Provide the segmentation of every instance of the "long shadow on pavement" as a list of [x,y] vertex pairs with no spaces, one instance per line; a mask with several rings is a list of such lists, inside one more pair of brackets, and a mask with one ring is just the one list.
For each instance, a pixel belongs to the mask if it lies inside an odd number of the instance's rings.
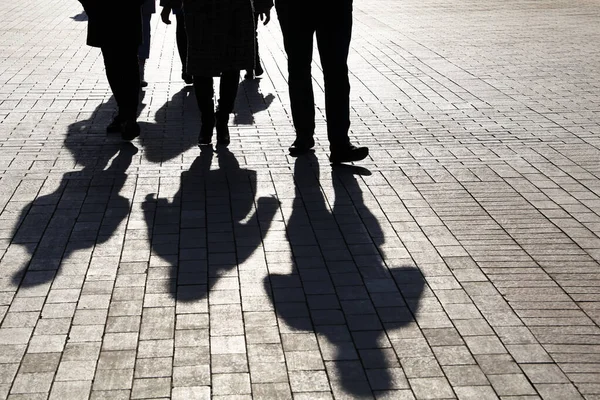
[[[253,125],[255,122],[254,114],[267,110],[275,98],[273,94],[264,95],[260,90],[260,79],[244,79],[240,84],[238,88],[238,95],[234,118],[233,120],[235,124],[242,125]],[[242,101],[243,98],[247,99],[247,102]]]
[[[77,165],[83,165],[83,170],[65,173],[52,192],[40,196],[24,207],[13,231],[12,244],[22,245],[32,257],[24,266],[13,274],[12,283],[23,288],[35,286],[50,282],[65,260],[78,250],[93,248],[99,244],[107,242],[115,233],[130,211],[130,201],[119,193],[123,188],[127,178],[126,172],[138,150],[131,142],[121,142],[116,135],[114,142],[106,136],[104,129],[113,112],[115,102],[111,99],[97,107],[89,118],[69,125],[67,135],[64,144],[72,155]],[[48,179],[42,188],[41,194],[53,183]]]
[[[176,300],[180,302],[190,302],[206,298],[212,286],[223,276],[236,273],[236,267],[245,261],[259,248],[279,206],[278,200],[270,197],[262,197],[255,201],[257,181],[255,171],[241,168],[235,156],[227,148],[220,148],[215,152],[210,146],[202,150],[189,169],[182,174],[180,188],[171,201],[164,198],[155,199],[154,195],[148,195],[143,205],[144,213],[153,252],[171,264],[171,288],[177,287]],[[218,169],[211,169],[215,154],[218,162]]]
[[287,233],[297,271],[289,275],[271,274],[264,281],[266,292],[270,294],[277,314],[291,330],[315,332],[334,392],[339,389],[355,398],[372,397],[372,392],[393,389],[396,383],[389,369],[389,356],[391,345],[386,333],[415,321],[410,310],[416,310],[425,285],[424,278],[416,268],[406,267],[389,269],[385,264],[381,247],[385,240],[380,224],[365,204],[355,174],[370,173],[363,168],[348,166],[336,168],[332,171],[335,200],[331,210],[320,187],[317,159],[312,155],[296,158],[294,170],[295,194],[292,213],[287,223]]

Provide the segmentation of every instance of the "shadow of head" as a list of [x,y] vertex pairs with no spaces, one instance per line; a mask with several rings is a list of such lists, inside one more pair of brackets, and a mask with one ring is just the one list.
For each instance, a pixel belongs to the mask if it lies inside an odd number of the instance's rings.
[[[297,158],[294,168],[296,191],[295,206],[288,221],[287,230],[295,266],[291,274],[270,274],[263,282],[282,324],[294,331],[307,331],[316,333],[322,348],[331,349],[332,373],[338,377],[342,389],[354,398],[371,397],[374,390],[388,390],[394,388],[393,376],[390,372],[389,349],[395,347],[393,332],[412,323],[425,287],[425,279],[416,267],[389,268],[386,263],[383,252],[379,247],[384,243],[383,232],[378,221],[363,202],[363,195],[355,175],[370,175],[370,170],[349,166],[335,169],[332,173],[334,201],[330,217],[322,213],[329,208],[319,186],[319,181],[309,174],[318,174],[318,164],[313,154]],[[373,251],[364,254],[355,244],[370,244]],[[306,243],[311,243],[314,250],[307,255]],[[311,220],[311,214],[319,218]]]
[[191,86],[186,86],[174,95],[157,110],[155,116],[155,124],[140,123],[144,132],[142,142],[145,158],[152,163],[161,163],[174,159],[192,148],[197,146],[200,123],[195,97]]
[[[182,174],[178,191],[171,200],[164,198],[155,199],[153,195],[149,195],[143,205],[144,215],[148,228],[152,251],[170,265],[170,287],[174,296],[179,302],[188,303],[205,299],[214,285],[222,278],[235,275],[237,266],[249,258],[260,245],[279,203],[261,198],[256,201],[256,171],[242,168],[234,154],[224,147],[217,147],[216,152],[211,146],[202,146],[200,154],[194,161],[189,170]],[[215,157],[219,168],[213,168]],[[263,225],[259,225],[259,218],[263,219]]]
[[238,125],[252,125],[255,121],[254,114],[267,110],[276,97],[271,93],[265,96],[260,90],[260,79],[245,79],[240,84],[238,88],[238,96],[236,106],[235,108],[234,123]]
[[[13,234],[12,243],[24,246],[32,258],[18,271],[12,277],[13,284],[23,288],[36,286],[51,281],[61,266],[63,261],[68,259],[76,251],[97,246],[109,240],[130,212],[130,201],[118,193],[126,181],[126,171],[138,149],[131,143],[125,142],[116,146],[116,155],[111,151],[103,152],[101,156],[105,166],[111,158],[109,168],[99,169],[85,166],[83,172],[69,172],[64,174],[57,188],[51,193],[40,196],[23,209],[21,216]],[[94,218],[90,220],[88,215],[82,217],[82,212],[94,210]],[[97,182],[91,187],[91,182]]]

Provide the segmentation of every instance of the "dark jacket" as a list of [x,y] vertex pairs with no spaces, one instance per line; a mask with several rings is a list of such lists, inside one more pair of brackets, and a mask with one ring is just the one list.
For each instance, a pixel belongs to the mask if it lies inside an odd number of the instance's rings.
[[255,61],[255,38],[254,11],[267,12],[272,6],[272,0],[161,0],[161,5],[172,8],[182,7],[184,11],[186,32],[188,40],[187,72],[193,75],[202,76],[219,76],[221,72],[239,70],[252,68]]
[[145,16],[146,15],[152,14],[156,12],[156,0],[144,0],[143,3],[142,8],[142,12]]
[[145,0],[79,0],[88,16],[88,21],[87,44],[94,47],[101,47],[113,45],[126,45],[139,46],[142,42],[142,25],[141,6]]
[[[254,7],[255,13],[264,13],[270,10],[273,6],[273,0],[253,0]],[[160,0],[160,6],[167,7],[175,9],[182,7],[182,0]]]

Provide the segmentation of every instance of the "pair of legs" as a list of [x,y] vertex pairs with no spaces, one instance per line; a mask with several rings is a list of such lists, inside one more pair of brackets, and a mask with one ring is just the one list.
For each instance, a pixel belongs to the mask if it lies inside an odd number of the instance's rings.
[[118,113],[114,120],[107,128],[107,132],[121,132],[124,140],[131,140],[139,135],[140,128],[136,121],[139,101],[140,81],[138,58],[138,46],[126,43],[119,43],[115,44],[107,45],[101,47],[108,81],[118,106]]
[[192,76],[188,74],[186,70],[187,58],[187,35],[185,27],[185,20],[183,12],[181,9],[174,9],[173,12],[176,18],[176,39],[177,47],[181,62],[182,66],[182,78],[186,84],[191,84],[193,80]]
[[324,76],[325,96],[328,139],[330,144],[332,162],[356,161],[365,158],[368,154],[368,148],[356,148],[351,145],[348,134],[350,123],[349,102],[350,88],[347,63],[352,31],[352,0],[344,0],[321,2],[314,0],[307,0],[308,4],[291,0],[280,0],[275,3],[284,39],[284,46],[288,57],[289,91],[293,118],[297,139],[290,151],[300,153],[305,152],[314,146],[315,116],[314,94],[312,86],[311,65],[312,61],[313,39],[315,33]]
[[216,126],[217,134],[217,143],[221,145],[228,145],[230,141],[228,126],[229,116],[233,111],[239,80],[239,70],[222,72],[220,80],[219,97],[217,111],[215,112],[213,96],[214,97],[213,77],[197,76],[192,77],[198,106],[201,113],[201,120],[202,124],[199,139],[199,144],[203,145],[207,145],[211,143],[213,130]]

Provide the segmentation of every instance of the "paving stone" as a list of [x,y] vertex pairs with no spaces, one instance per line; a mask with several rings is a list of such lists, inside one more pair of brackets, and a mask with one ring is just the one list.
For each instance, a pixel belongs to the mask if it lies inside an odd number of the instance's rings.
[[519,374],[507,374],[503,375],[487,375],[487,376],[495,391],[501,396],[532,395],[536,394],[535,390],[523,375]]
[[18,373],[15,378],[10,392],[12,394],[49,393],[54,375],[54,373],[45,373],[38,372],[34,373]]
[[169,398],[171,394],[171,378],[148,378],[144,379],[133,379],[133,388],[131,392],[131,399],[157,398]]
[[350,142],[370,148],[370,156],[356,165],[334,166],[329,162],[323,76],[315,67],[315,152],[290,158],[287,148],[294,140],[280,25],[276,22],[258,28],[264,72],[262,79],[241,79],[230,125],[232,140],[228,148],[196,147],[199,114],[192,89],[170,73],[180,69],[173,26],[152,23],[152,56],[148,61],[139,119],[142,135],[128,144],[104,130],[118,110],[97,54],[83,43],[88,21],[78,2],[27,0],[22,6],[39,12],[35,19],[6,7],[2,33],[10,39],[0,52],[9,63],[0,72],[0,383],[0,399],[77,398],[104,399],[159,398],[247,400],[251,398],[338,399],[370,398],[381,399],[443,398],[478,399],[598,398],[598,267],[600,260],[600,205],[598,155],[598,56],[593,35],[598,9],[591,2],[488,2],[483,6],[469,2],[419,1],[365,0],[354,3],[350,64]]
[[91,381],[72,381],[68,382],[56,382],[53,384],[49,399],[52,400],[60,400],[58,399],[73,400],[80,399],[89,397],[92,384]]
[[249,394],[251,393],[250,376],[246,373],[235,373],[231,374],[212,374],[212,389],[214,395],[232,395]]

